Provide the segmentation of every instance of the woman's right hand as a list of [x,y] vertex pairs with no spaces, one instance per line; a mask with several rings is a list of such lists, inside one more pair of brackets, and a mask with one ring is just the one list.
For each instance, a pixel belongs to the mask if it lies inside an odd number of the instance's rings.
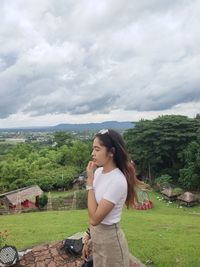
[[96,167],[96,165],[93,161],[89,161],[89,162],[86,169],[87,173],[87,184],[92,185],[93,183],[94,175],[94,171]]
[[82,252],[82,259],[84,259],[86,261],[89,255],[89,247],[87,243],[88,242],[86,242],[83,247]]

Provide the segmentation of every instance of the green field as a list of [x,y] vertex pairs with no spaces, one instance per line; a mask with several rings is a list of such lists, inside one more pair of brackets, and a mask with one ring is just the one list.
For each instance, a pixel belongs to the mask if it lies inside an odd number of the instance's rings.
[[75,191],[73,190],[69,190],[67,191],[63,191],[59,192],[55,191],[51,192],[51,197],[54,198],[64,197],[69,196],[73,196]]
[[[142,211],[130,210],[124,209],[121,224],[124,231],[127,237],[131,253],[137,257],[148,266],[163,267],[200,267],[200,261],[199,253],[200,249],[200,206],[191,208],[177,208],[177,204],[167,204],[163,201],[157,200],[157,193],[150,194],[154,204],[153,210]],[[77,232],[83,232],[87,227],[87,210],[71,210],[69,211],[39,212],[0,216],[0,230],[8,230],[12,233],[8,239],[8,243],[16,246],[19,250],[31,247],[37,244],[42,244],[50,241],[61,240]]]

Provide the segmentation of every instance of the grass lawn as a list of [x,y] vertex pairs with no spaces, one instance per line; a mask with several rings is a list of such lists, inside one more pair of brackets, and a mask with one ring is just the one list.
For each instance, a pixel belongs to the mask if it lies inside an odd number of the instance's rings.
[[[200,262],[199,252],[200,250],[200,206],[191,208],[177,208],[176,204],[172,204],[168,205],[164,202],[157,199],[157,193],[150,194],[154,204],[154,209],[144,211],[124,209],[121,224],[128,240],[130,251],[148,266],[157,267],[200,267]],[[68,211],[39,212],[0,216],[0,231],[8,229],[11,233],[7,243],[14,245],[20,250],[26,248],[51,241],[60,240],[75,233],[84,231],[87,227],[87,210],[72,210]]]
[[[73,196],[75,191],[76,190],[69,190],[67,191],[59,191],[61,192],[56,191],[52,191],[51,193],[51,197],[54,198],[65,197],[69,196]],[[48,196],[48,193],[47,194]]]

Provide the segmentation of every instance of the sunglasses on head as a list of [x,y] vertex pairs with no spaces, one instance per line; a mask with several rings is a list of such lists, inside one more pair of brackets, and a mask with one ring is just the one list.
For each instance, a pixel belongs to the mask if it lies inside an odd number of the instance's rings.
[[98,134],[104,134],[108,133],[109,135],[109,130],[107,129],[103,129],[99,131]]

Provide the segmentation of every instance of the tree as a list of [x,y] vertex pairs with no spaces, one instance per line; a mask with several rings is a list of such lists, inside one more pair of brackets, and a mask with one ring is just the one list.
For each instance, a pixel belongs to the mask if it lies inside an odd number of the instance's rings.
[[149,173],[152,177],[159,176],[163,174],[167,174],[172,176],[175,182],[178,180],[179,173],[179,169],[183,167],[183,163],[180,159],[180,155],[190,142],[196,140],[197,136],[198,124],[196,119],[190,119],[185,116],[175,115],[166,115],[157,118],[151,121],[147,120],[142,120],[137,123],[133,129],[129,129],[124,133],[124,137],[131,155],[136,162],[136,164],[138,163],[139,170],[144,177],[149,177]]
[[0,191],[7,191],[30,185],[38,184],[45,191],[56,189],[66,189],[70,188],[72,182],[76,176],[86,168],[86,165],[91,156],[91,142],[87,141],[74,140],[66,144],[56,148],[56,149],[49,146],[38,146],[27,144],[18,144],[11,149],[8,154],[2,155],[2,159],[0,163]]
[[180,176],[179,181],[183,187],[187,189],[188,190],[200,190],[200,143],[194,141],[190,143],[183,153],[183,157],[185,164],[184,169],[183,167],[180,171]]
[[57,145],[57,147],[61,147],[61,146],[66,144],[70,144],[72,140],[72,138],[71,134],[63,131],[57,131],[59,132],[55,132],[54,137],[54,141]]
[[35,150],[33,146],[29,144],[25,144],[19,143],[21,144],[18,144],[14,146],[13,147],[10,151],[11,157],[12,155],[15,159],[15,160],[19,159],[23,159],[27,158],[30,154],[32,152]]
[[90,142],[86,142],[88,143],[78,140],[77,140],[73,142],[73,145],[71,149],[71,156],[72,154],[71,162],[73,165],[78,166],[80,171],[86,170],[85,169],[89,160],[91,160],[91,146]]

